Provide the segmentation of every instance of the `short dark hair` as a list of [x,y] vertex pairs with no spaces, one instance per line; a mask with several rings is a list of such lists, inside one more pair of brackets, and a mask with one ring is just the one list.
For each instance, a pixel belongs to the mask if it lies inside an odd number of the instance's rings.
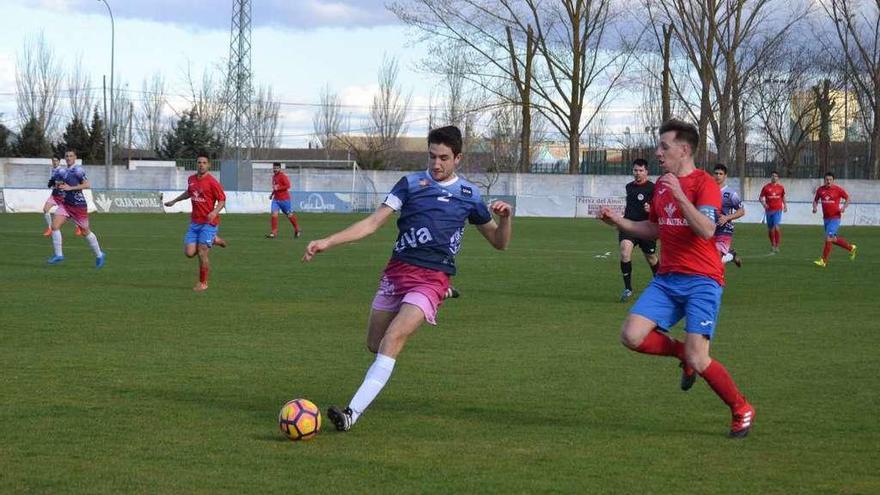
[[197,160],[200,158],[204,158],[209,162],[210,162],[210,158],[207,153],[200,153],[198,154],[197,155]]
[[648,167],[648,161],[643,158],[637,158],[633,160],[632,164],[635,166],[639,166],[643,167],[647,169]]
[[276,167],[277,167],[281,168],[282,166],[281,162],[273,162],[272,164],[273,168]]
[[728,173],[728,169],[725,165],[721,163],[717,163],[714,167],[713,171],[717,171],[719,170],[723,171],[726,176]]
[[691,155],[694,155],[699,145],[699,131],[694,125],[677,119],[671,119],[664,122],[660,127],[659,134],[663,134],[667,132],[675,132],[675,139],[689,144],[691,148]]
[[770,173],[770,175],[779,175],[778,171],[774,170],[773,169]]
[[69,152],[75,154],[73,155],[77,155],[77,153],[76,149],[72,148],[68,148],[65,150],[65,154]]
[[824,177],[829,177],[829,176],[833,179],[835,179],[835,175],[831,172],[829,171],[824,174]]
[[455,155],[459,155],[462,150],[462,137],[461,132],[458,127],[451,125],[433,129],[429,132],[427,140],[429,145],[432,144],[443,144],[449,146]]

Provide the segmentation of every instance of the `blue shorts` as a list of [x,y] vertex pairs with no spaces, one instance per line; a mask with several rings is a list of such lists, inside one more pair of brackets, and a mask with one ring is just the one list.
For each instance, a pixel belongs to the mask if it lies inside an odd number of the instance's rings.
[[782,214],[782,210],[779,210],[771,212],[766,212],[766,221],[768,229],[771,229],[781,224]]
[[656,323],[661,330],[667,331],[682,319],[686,319],[685,332],[704,335],[711,339],[715,330],[723,289],[718,282],[706,276],[677,274],[673,273],[654,276],[652,281],[631,309],[631,313],[642,316]]
[[289,215],[292,211],[291,204],[291,200],[278,200],[272,199],[271,210],[273,214],[278,212],[279,210],[286,215]]
[[188,230],[185,235],[184,240],[184,244],[202,244],[211,247],[218,231],[218,226],[207,224],[191,223]]
[[835,219],[828,219],[824,220],[824,224],[825,232],[826,236],[831,237],[835,237],[838,235],[838,231],[841,223],[840,217]]

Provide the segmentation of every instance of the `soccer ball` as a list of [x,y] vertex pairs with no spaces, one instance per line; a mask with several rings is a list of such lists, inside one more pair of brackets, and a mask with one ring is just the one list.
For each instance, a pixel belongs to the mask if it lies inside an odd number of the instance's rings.
[[306,399],[301,398],[288,401],[281,409],[279,416],[279,427],[283,434],[292,441],[309,440],[315,437],[320,430],[321,424],[321,415],[317,406],[312,402]]

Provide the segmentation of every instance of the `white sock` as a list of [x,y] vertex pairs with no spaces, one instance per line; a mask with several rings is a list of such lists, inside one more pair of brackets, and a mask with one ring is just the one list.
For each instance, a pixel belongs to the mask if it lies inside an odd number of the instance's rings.
[[60,230],[53,230],[51,234],[54,251],[55,256],[63,256],[62,245],[62,235]]
[[45,214],[44,212],[44,216],[47,226],[51,228],[52,220],[51,214],[49,212],[46,212]]
[[349,407],[352,411],[352,422],[353,424],[367,408],[383,388],[387,382],[391,375],[396,361],[392,358],[381,354],[377,354],[376,359],[367,372],[364,381],[349,403]]
[[724,264],[728,263],[733,260],[734,257],[733,254],[729,253],[724,254],[721,259]]
[[90,232],[85,238],[94,252],[96,257],[100,257],[103,253],[101,251],[97,238],[93,232]]

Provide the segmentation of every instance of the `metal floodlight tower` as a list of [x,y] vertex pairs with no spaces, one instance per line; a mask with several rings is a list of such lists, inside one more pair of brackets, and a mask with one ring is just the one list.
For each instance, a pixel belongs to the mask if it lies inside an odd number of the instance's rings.
[[248,144],[248,135],[247,128],[250,111],[250,104],[252,93],[251,36],[252,31],[251,27],[252,9],[250,0],[233,0],[227,91],[228,99],[227,108],[231,126],[230,131],[231,143],[235,148],[236,170],[240,167],[242,149]]

